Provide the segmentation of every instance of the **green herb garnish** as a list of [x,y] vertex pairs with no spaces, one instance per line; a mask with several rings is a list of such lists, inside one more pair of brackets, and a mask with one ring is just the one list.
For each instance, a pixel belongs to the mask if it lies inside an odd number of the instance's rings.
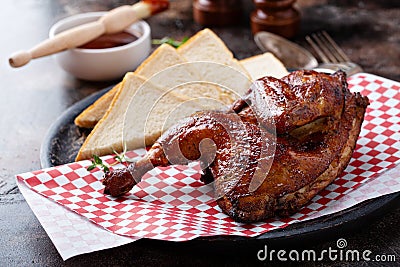
[[174,39],[169,37],[165,37],[161,39],[154,39],[152,40],[152,44],[156,45],[160,45],[166,43],[176,48],[177,48],[183,44],[189,39],[188,37],[184,37],[181,41],[174,40]]
[[114,155],[115,153],[114,159],[119,162],[121,163],[126,162],[130,162],[130,160],[131,159],[127,158],[126,153],[126,149],[123,149],[125,150],[121,153],[119,153],[114,150],[113,151]]
[[86,169],[89,171],[91,171],[97,167],[101,169],[106,173],[109,172],[109,165],[108,167],[106,163],[103,163],[102,159],[98,156],[97,155],[93,155],[92,164]]
[[117,161],[109,165],[101,160],[103,159],[96,155],[93,155],[92,162],[91,160],[92,164],[86,169],[89,171],[91,171],[97,167],[101,169],[106,173],[110,171],[110,167],[119,164],[117,163],[132,162],[134,161],[132,160],[126,156],[127,148],[125,142],[124,144],[124,148],[122,152],[120,153],[119,153],[114,150],[113,151],[114,155],[115,153],[114,159]]

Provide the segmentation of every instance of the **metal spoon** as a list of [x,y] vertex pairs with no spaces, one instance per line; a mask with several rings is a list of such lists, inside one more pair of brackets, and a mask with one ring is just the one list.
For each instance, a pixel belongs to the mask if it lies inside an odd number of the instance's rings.
[[286,68],[291,69],[312,69],[318,67],[318,62],[316,58],[309,52],[304,48],[284,38],[269,32],[259,32],[253,37],[258,47],[264,52],[271,52],[282,61]]

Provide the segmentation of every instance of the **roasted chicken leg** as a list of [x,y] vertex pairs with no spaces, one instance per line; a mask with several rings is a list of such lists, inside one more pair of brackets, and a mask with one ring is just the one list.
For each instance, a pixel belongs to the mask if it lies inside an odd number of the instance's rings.
[[296,71],[280,79],[265,77],[258,80],[252,85],[247,94],[233,104],[228,111],[209,111],[199,112],[185,119],[164,133],[151,148],[144,158],[124,169],[108,173],[103,181],[105,188],[105,193],[118,196],[128,192],[141,178],[149,170],[157,166],[166,166],[170,164],[186,164],[191,161],[199,160],[204,168],[202,179],[205,183],[214,181],[217,202],[223,211],[237,221],[246,222],[253,222],[277,215],[287,216],[297,211],[337,177],[345,169],[352,155],[369,100],[358,93],[352,93],[348,90],[345,73],[339,71],[331,75],[310,71]]

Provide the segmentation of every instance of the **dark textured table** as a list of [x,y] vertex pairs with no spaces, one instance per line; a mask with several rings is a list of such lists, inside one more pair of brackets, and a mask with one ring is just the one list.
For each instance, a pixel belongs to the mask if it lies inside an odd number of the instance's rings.
[[[75,266],[94,265],[99,266],[152,265],[257,265],[257,252],[268,244],[271,249],[288,248],[312,249],[319,251],[335,246],[338,237],[344,237],[351,248],[361,250],[369,249],[375,254],[396,255],[398,265],[400,261],[400,211],[398,199],[391,203],[356,229],[348,227],[328,236],[320,236],[288,244],[282,243],[271,245],[267,241],[225,245],[190,242],[172,243],[148,240],[143,240],[121,247],[79,256],[63,262],[52,243],[24,200],[15,184],[14,174],[39,169],[39,149],[47,129],[67,107],[90,94],[115,82],[93,83],[77,80],[62,71],[50,57],[39,59],[20,69],[11,69],[7,62],[8,56],[16,50],[29,48],[47,37],[48,30],[52,24],[63,17],[81,12],[107,10],[122,4],[131,4],[135,1],[92,0],[28,0],[20,1],[2,0],[0,9],[1,45],[0,69],[1,73],[0,122],[0,229],[1,233],[0,252],[0,266],[55,266],[60,265]],[[363,1],[339,0],[303,0],[297,2],[302,14],[302,30],[294,40],[304,45],[304,35],[322,29],[327,30],[353,60],[361,65],[367,72],[400,81],[400,5],[397,0]],[[153,38],[160,38],[168,34],[177,39],[191,35],[200,29],[192,20],[191,1],[176,0],[169,11],[148,20],[151,25]],[[240,26],[214,29],[239,59],[253,55],[260,52],[253,42],[248,23],[248,15],[252,8],[250,0],[245,2],[243,22]],[[303,262],[307,266],[366,265],[366,262]],[[369,265],[380,266],[383,264],[370,261]]]

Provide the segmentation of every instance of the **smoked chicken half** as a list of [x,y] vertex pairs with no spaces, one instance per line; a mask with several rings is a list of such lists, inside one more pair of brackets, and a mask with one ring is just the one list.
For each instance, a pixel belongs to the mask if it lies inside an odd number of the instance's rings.
[[256,222],[272,216],[287,216],[297,211],[342,173],[351,158],[360,130],[366,108],[369,103],[367,98],[349,91],[344,73],[340,71],[330,75],[313,71],[295,71],[280,79],[265,77],[254,82],[248,92],[225,111],[207,111],[199,112],[183,120],[163,134],[151,148],[143,159],[131,164],[126,168],[107,173],[103,181],[106,195],[119,196],[131,190],[146,172],[155,167],[173,164],[186,164],[191,161],[199,160],[203,167],[202,181],[206,183],[213,182],[217,202],[223,212],[240,222]]

